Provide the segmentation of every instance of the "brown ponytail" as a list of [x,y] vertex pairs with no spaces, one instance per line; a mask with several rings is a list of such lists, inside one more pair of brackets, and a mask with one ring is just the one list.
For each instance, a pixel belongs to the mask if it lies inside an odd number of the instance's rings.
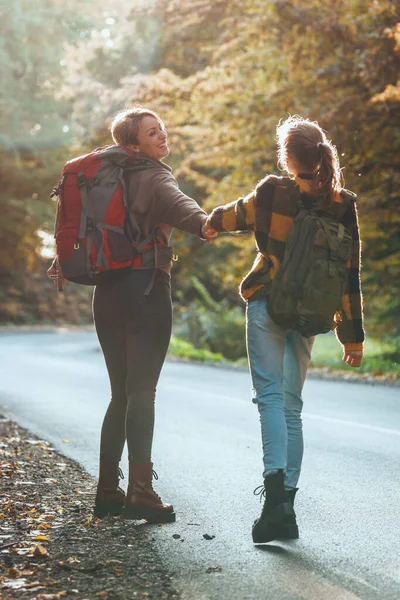
[[320,164],[316,175],[316,179],[318,184],[318,189],[320,194],[326,194],[340,189],[343,178],[341,172],[338,158],[336,148],[330,143],[319,142],[317,145],[320,153]]
[[277,131],[278,153],[278,165],[288,172],[304,178],[309,184],[310,193],[317,195],[332,196],[332,192],[339,190],[344,185],[338,156],[335,146],[327,138],[324,132],[317,123],[297,116],[293,116],[278,124]]

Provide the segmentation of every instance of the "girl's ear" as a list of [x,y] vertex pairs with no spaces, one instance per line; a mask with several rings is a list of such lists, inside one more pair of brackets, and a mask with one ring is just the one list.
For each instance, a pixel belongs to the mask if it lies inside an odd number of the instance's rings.
[[136,152],[140,152],[139,146],[137,145],[131,144],[130,143],[128,147],[133,151]]

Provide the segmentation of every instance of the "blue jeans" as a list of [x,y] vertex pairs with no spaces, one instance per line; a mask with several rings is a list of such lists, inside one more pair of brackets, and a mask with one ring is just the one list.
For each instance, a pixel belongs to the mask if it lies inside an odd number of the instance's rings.
[[303,436],[301,415],[303,403],[301,395],[311,354],[314,338],[306,338],[296,331],[283,329],[274,323],[267,310],[267,298],[249,300],[246,311],[247,350],[253,387],[253,402],[257,404],[260,416],[263,449],[264,477],[282,468],[285,473],[285,489],[296,488],[300,474],[303,452]]

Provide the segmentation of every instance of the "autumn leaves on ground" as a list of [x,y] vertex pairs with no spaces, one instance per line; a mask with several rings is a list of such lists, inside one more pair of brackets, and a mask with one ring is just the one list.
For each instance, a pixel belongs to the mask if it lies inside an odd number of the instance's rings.
[[122,600],[129,598],[178,598],[177,593],[172,588],[168,574],[161,568],[158,556],[143,528],[150,526],[133,522],[126,522],[118,518],[94,519],[92,513],[95,481],[72,461],[60,455],[46,442],[37,439],[5,417],[0,417],[0,475],[2,495],[0,499],[0,585],[2,599],[57,600],[61,598],[83,600],[101,599]]

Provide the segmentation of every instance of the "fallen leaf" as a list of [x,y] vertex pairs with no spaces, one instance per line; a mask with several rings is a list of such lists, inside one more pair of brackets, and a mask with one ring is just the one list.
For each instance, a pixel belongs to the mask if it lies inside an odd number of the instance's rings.
[[89,526],[92,523],[93,517],[94,516],[90,515],[87,520],[83,522],[84,527],[85,526]]
[[80,560],[74,557],[69,557],[66,562],[75,564],[76,563],[80,563]]
[[63,443],[70,443],[70,440],[66,439],[62,440]]
[[48,552],[45,547],[41,546],[42,545],[38,545],[31,549],[29,553],[33,555],[34,556],[48,556]]
[[20,574],[20,572],[15,568],[9,568],[8,570],[8,574],[10,578],[15,579],[17,579]]
[[206,572],[221,572],[222,570],[222,568],[217,566],[211,566],[207,568]]
[[45,593],[39,594],[36,598],[39,600],[58,600],[63,597],[67,595],[67,591],[60,591],[60,592],[52,594],[53,593]]
[[48,536],[42,535],[38,535],[32,539],[35,541],[50,541],[50,538]]
[[41,586],[57,585],[60,583],[57,581],[43,581],[40,582],[36,581],[38,582],[33,582],[29,584],[26,585],[26,588],[29,589],[34,587]]

